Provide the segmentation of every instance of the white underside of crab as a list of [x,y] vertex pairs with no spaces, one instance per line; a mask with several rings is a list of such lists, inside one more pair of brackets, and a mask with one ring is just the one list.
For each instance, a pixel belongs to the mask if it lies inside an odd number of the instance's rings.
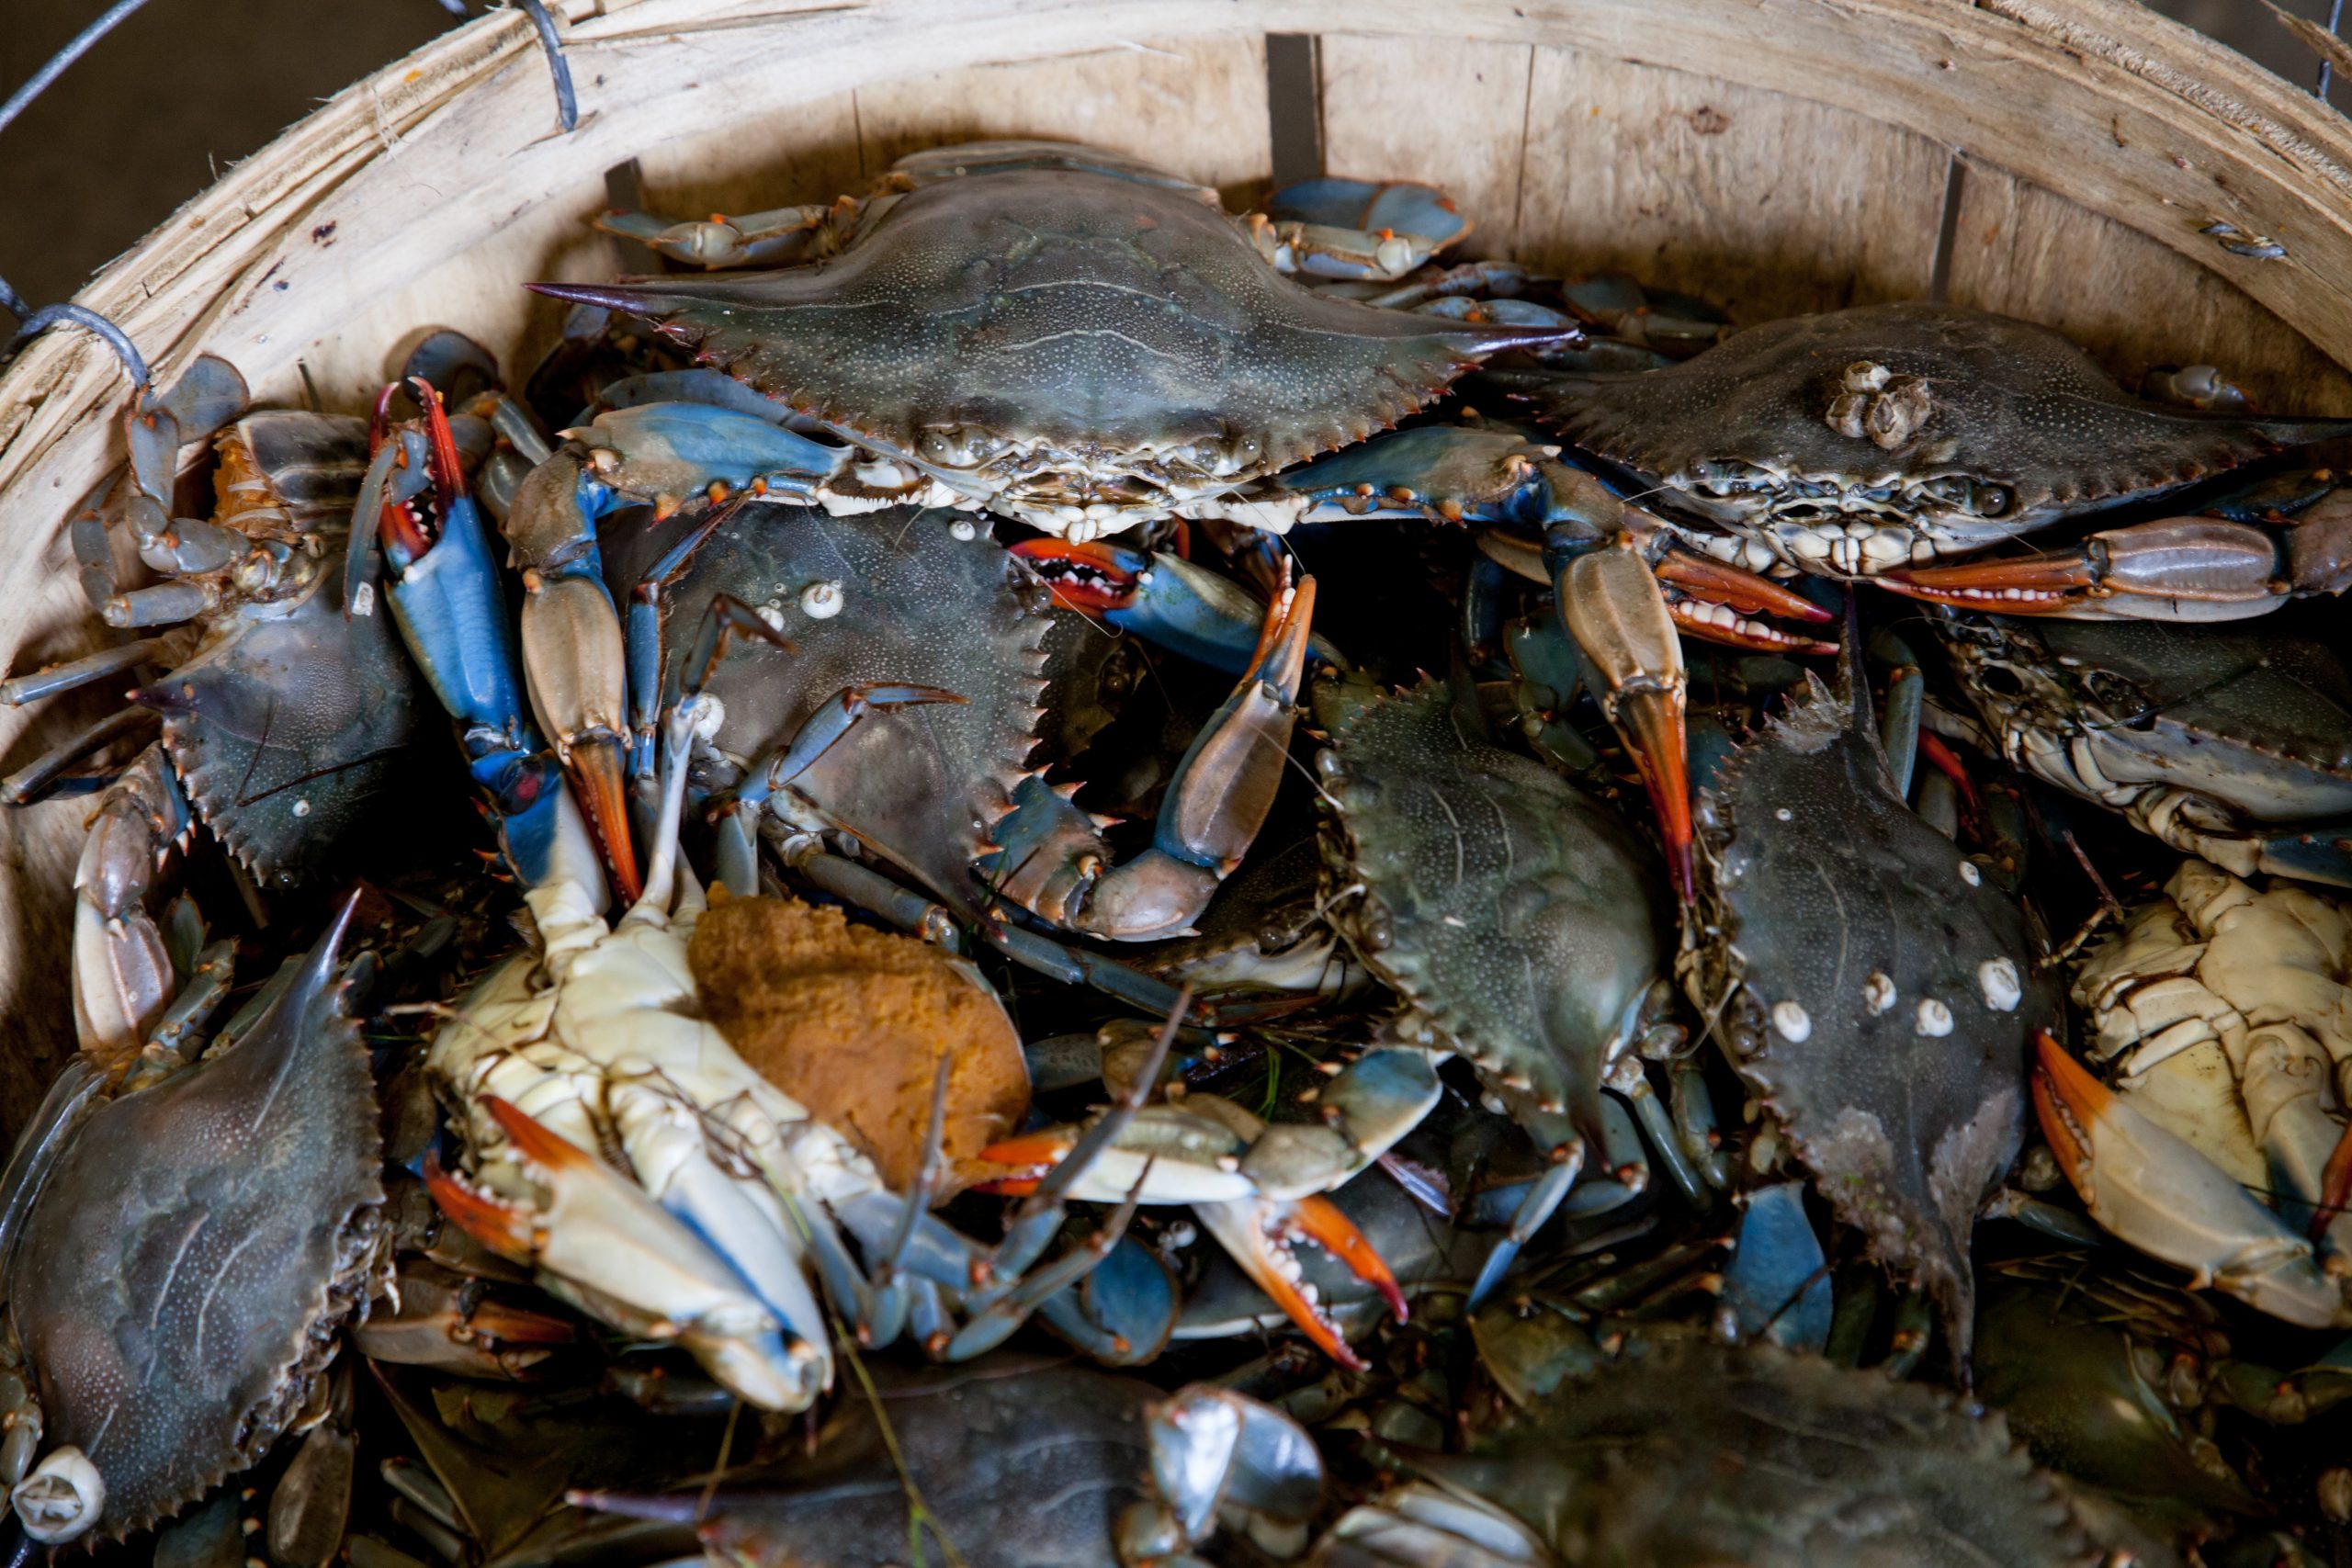
[[[883,1190],[864,1155],[751,1069],[701,1013],[685,953],[705,899],[689,874],[679,873],[674,904],[662,908],[650,879],[648,896],[610,928],[593,909],[585,879],[564,876],[526,895],[544,946],[493,971],[436,1034],[428,1065],[447,1099],[461,1108],[478,1183],[502,1197],[537,1207],[539,1267],[588,1303],[677,1335],[731,1388],[771,1408],[804,1408],[831,1380],[824,1319],[802,1264],[801,1224],[827,1224],[824,1210]],[[561,1179],[513,1144],[488,1108],[495,1098],[630,1179],[651,1204],[639,1208],[595,1179]],[[779,1327],[795,1342],[762,1348]]]
[[[2211,1243],[2174,1259],[2209,1269],[2227,1285],[2230,1261],[2240,1255],[2283,1260],[2312,1248],[2301,1233],[2324,1190],[2324,1171],[2347,1133],[2346,1086],[2352,1079],[2352,917],[2335,898],[2284,881],[2260,888],[2208,862],[2187,860],[2166,884],[2165,899],[2142,908],[2085,963],[2073,994],[2089,1011],[2097,1033],[2091,1054],[2116,1064],[2117,1124],[2138,1128],[2132,1162],[2116,1157],[2112,1128],[2098,1154],[2097,1183],[2109,1212],[2094,1213],[2119,1235],[2161,1256],[2172,1256],[2202,1228]],[[2352,1264],[2352,1220],[2338,1214],[2324,1230],[2319,1255],[2332,1275]],[[2287,1206],[2285,1217],[2224,1198],[2212,1180],[2223,1176],[2251,1195]],[[2211,1203],[2188,1204],[2179,1195],[2210,1190]]]

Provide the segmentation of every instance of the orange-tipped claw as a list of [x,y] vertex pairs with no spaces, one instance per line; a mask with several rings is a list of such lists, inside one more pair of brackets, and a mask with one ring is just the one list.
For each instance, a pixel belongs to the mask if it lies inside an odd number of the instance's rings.
[[521,1156],[550,1172],[595,1165],[594,1156],[552,1131],[505,1099],[493,1095],[483,1095],[481,1103]]
[[421,1169],[430,1195],[444,1214],[474,1240],[511,1261],[527,1264],[534,1258],[533,1228],[527,1210],[522,1205],[507,1203],[474,1188],[444,1169],[435,1153],[428,1152]]
[[1677,889],[1686,902],[1692,897],[1694,886],[1693,839],[1683,694],[1679,690],[1652,689],[1627,694],[1619,701],[1615,718],[1655,808],[1661,840]]
[[1043,537],[1020,542],[1010,547],[1010,552],[1032,564],[1057,601],[1074,611],[1099,613],[1125,608],[1133,602],[1140,575],[1150,560],[1144,552],[1103,541],[1076,543],[1057,538]]
[[2011,615],[2054,614],[2087,599],[2098,580],[2089,560],[2083,556],[2052,554],[2010,559],[1965,562],[1950,566],[1900,570],[1883,574],[1872,581],[1893,592],[1933,603]]
[[2091,1176],[2090,1124],[2104,1113],[2114,1098],[2112,1092],[2059,1044],[2048,1030],[2040,1030],[2036,1035],[2037,1062],[2031,1084],[2039,1122],[2055,1158],[2079,1192]]
[[563,759],[566,771],[591,829],[604,853],[616,887],[624,902],[633,904],[642,894],[642,883],[628,818],[623,752],[618,739],[600,737],[573,741]]
[[1838,653],[1838,644],[1786,633],[1761,622],[1690,599],[1677,598],[1668,600],[1668,612],[1678,628],[1702,640],[1743,650],[1792,656],[1829,657]]
[[1348,1267],[1361,1280],[1374,1287],[1382,1296],[1398,1323],[1408,1322],[1409,1313],[1403,1292],[1387,1264],[1350,1218],[1331,1201],[1317,1194],[1295,1200],[1289,1218],[1301,1231]]
[[1046,1172],[1061,1163],[1061,1157],[1075,1147],[1067,1131],[1048,1130],[1038,1134],[1017,1134],[1012,1138],[1001,1138],[978,1153],[978,1161],[989,1166],[1010,1166],[1022,1176],[1001,1176],[981,1183],[981,1192],[1003,1192],[1013,1197],[1028,1197]]
[[1760,576],[1689,551],[1668,550],[1652,568],[1658,579],[1709,602],[1720,604],[1748,615],[1768,615],[1818,624],[1830,624],[1837,619],[1835,614],[1787,588]]
[[1651,795],[1677,890],[1686,902],[1693,893],[1692,836],[1684,721],[1685,676],[1679,637],[1659,582],[1628,533],[1611,545],[1570,557],[1555,575],[1557,612],[1596,677],[1596,694],[1626,744]]

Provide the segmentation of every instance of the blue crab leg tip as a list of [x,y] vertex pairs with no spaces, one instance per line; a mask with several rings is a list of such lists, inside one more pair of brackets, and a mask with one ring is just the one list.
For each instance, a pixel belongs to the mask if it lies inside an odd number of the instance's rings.
[[684,1524],[697,1523],[705,1517],[703,1497],[694,1494],[670,1495],[628,1493],[586,1489],[568,1489],[564,1494],[565,1504],[578,1509],[646,1520]]

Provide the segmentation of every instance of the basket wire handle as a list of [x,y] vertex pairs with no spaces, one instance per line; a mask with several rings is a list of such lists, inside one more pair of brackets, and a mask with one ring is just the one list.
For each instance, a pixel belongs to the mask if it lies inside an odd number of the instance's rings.
[[[543,0],[514,0],[533,24],[552,73],[562,130],[569,133],[577,127],[578,110],[572,78],[557,28]],[[465,0],[436,0],[443,10],[454,17],[468,17]]]
[[0,130],[5,130],[39,96],[106,34],[144,5],[147,0],[116,0],[103,13],[73,38],[0,105]]
[[17,351],[33,338],[61,324],[77,325],[96,336],[114,352],[137,387],[145,388],[153,382],[149,366],[127,333],[106,317],[78,303],[53,304],[35,310],[4,279],[0,277],[0,309],[21,322],[5,348],[0,350],[0,364],[13,358]]

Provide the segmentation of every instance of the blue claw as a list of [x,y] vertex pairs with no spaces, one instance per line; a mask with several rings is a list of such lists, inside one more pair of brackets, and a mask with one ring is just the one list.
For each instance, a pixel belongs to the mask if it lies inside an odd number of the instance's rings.
[[[1148,551],[1103,541],[1074,543],[1056,537],[1014,543],[1010,551],[1029,563],[1064,605],[1193,660],[1238,677],[1246,672],[1258,657],[1266,606],[1228,579],[1172,554]],[[1313,657],[1337,668],[1348,668],[1340,652],[1319,637],[1308,638]]]
[[1723,1271],[1722,1301],[1732,1310],[1743,1337],[1761,1337],[1785,1348],[1818,1352],[1826,1347],[1833,1313],[1832,1285],[1820,1241],[1804,1210],[1804,1181],[1788,1181],[1747,1193],[1732,1258]]
[[1266,204],[1267,215],[1278,222],[1297,222],[1374,232],[1384,230],[1421,236],[1438,248],[1466,232],[1471,225],[1442,191],[1426,185],[1400,182],[1388,183],[1328,176],[1301,182],[1272,192]]
[[[469,493],[441,401],[428,385],[420,384],[425,429],[390,431],[362,488],[353,524],[353,561],[379,538],[393,580],[384,597],[405,644],[447,711],[459,722],[469,772],[493,808],[508,860],[526,883],[536,886],[555,874],[568,824],[558,773],[528,716],[503,584],[478,508]],[[430,511],[410,503],[431,491]]]
[[617,460],[601,473],[583,474],[583,487],[600,491],[598,513],[633,498],[639,502],[664,494],[684,498],[718,483],[731,491],[763,485],[767,494],[786,499],[813,500],[830,481],[848,469],[851,449],[821,443],[782,427],[763,413],[706,402],[653,402],[606,411],[577,435],[596,450],[614,453]]
[[1276,489],[1301,498],[1300,523],[1334,522],[1354,517],[1413,517],[1539,531],[1558,523],[1578,523],[1603,537],[1623,507],[1594,478],[1558,462],[1558,446],[1537,443],[1509,428],[1430,425],[1385,434],[1294,469],[1272,481]]

